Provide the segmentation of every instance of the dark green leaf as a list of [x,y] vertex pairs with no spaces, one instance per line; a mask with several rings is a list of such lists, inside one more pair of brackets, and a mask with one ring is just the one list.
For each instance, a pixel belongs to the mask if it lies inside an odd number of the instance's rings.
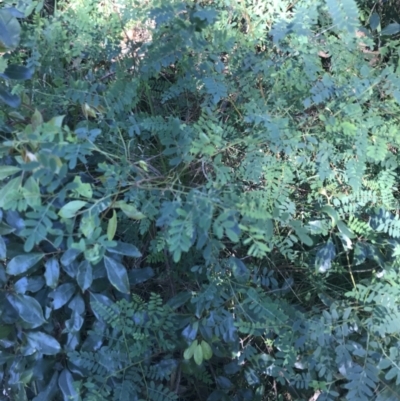
[[229,260],[232,271],[234,276],[238,282],[244,282],[248,281],[250,276],[250,272],[248,268],[246,266],[240,259],[233,257],[232,256]]
[[0,235],[0,259],[5,259],[6,257],[6,245],[4,240]]
[[91,285],[93,280],[92,270],[92,266],[90,262],[89,262],[85,260],[80,263],[78,267],[77,277],[77,282],[83,292],[87,290]]
[[45,355],[53,355],[57,354],[61,351],[61,347],[58,341],[51,336],[42,332],[28,332],[26,335],[29,344],[32,348]]
[[108,278],[111,284],[122,293],[130,293],[130,288],[129,281],[126,269],[123,265],[112,258],[104,255],[104,260],[105,266],[107,273]]
[[19,45],[21,29],[19,22],[13,15],[11,12],[4,8],[0,9],[0,48],[3,47],[7,49],[12,49]]
[[48,296],[53,299],[52,304],[54,310],[56,310],[62,307],[63,306],[70,300],[74,293],[76,288],[74,284],[72,283],[66,283],[61,285],[57,288],[54,291],[50,292]]
[[14,289],[16,293],[20,294],[24,294],[26,291],[28,287],[28,279],[27,277],[23,277],[17,281],[14,285]]
[[7,294],[7,298],[10,303],[15,309],[19,314],[20,318],[31,328],[35,328],[40,326],[45,323],[45,318],[44,320],[42,308],[38,302],[33,298],[29,296],[25,295],[21,295]]
[[6,272],[10,275],[18,275],[24,273],[32,267],[42,259],[44,255],[43,253],[29,253],[31,254],[19,255],[10,260],[10,261],[7,265]]
[[60,272],[60,268],[58,260],[56,258],[52,258],[48,260],[47,260],[45,264],[45,271],[44,276],[46,281],[46,285],[51,288],[55,288],[57,286],[59,278]]
[[233,385],[231,381],[226,377],[222,376],[218,376],[216,379],[216,381],[219,387],[223,389],[230,389]]
[[110,307],[114,306],[114,304],[111,299],[106,296],[102,294],[98,294],[92,293],[90,295],[90,304],[93,312],[98,320],[103,321],[103,319],[99,313],[97,313],[97,308],[101,308],[104,306]]
[[136,285],[144,282],[148,280],[153,277],[154,277],[154,270],[150,267],[146,267],[144,268],[133,269],[128,272],[129,283],[130,281],[131,285]]
[[74,380],[71,373],[66,369],[64,369],[60,374],[58,381],[59,387],[63,395],[63,397],[64,401],[79,401],[79,396],[74,386]]
[[48,401],[53,399],[56,392],[57,392],[58,388],[57,387],[58,373],[56,370],[53,375],[50,381],[39,394],[35,397],[34,397],[32,401]]
[[331,264],[336,255],[336,250],[334,245],[332,241],[328,239],[328,242],[323,247],[319,249],[316,256],[315,263],[316,268],[319,272],[324,273],[331,268]]
[[80,250],[72,248],[71,248],[66,251],[65,251],[60,260],[60,261],[63,266],[67,266],[71,264],[82,252]]
[[117,241],[117,245],[114,247],[108,247],[107,250],[108,252],[137,258],[142,256],[142,255],[138,249],[133,245]]
[[4,76],[3,77],[15,80],[27,80],[32,78],[33,72],[34,72],[32,68],[28,68],[24,66],[18,65],[9,65],[5,70],[3,74],[0,74]]
[[375,30],[379,27],[380,23],[380,18],[378,13],[374,12],[371,16],[369,22],[371,30]]
[[192,298],[192,294],[189,292],[181,292],[172,298],[167,302],[167,306],[168,305],[174,310],[182,306],[183,305]]
[[21,102],[19,96],[11,94],[8,90],[3,87],[5,86],[0,86],[0,101],[1,101],[10,107],[14,108],[18,108],[20,106]]
[[388,24],[385,28],[382,29],[381,34],[381,35],[385,36],[389,36],[394,35],[400,32],[400,24],[396,23],[390,23],[392,24]]

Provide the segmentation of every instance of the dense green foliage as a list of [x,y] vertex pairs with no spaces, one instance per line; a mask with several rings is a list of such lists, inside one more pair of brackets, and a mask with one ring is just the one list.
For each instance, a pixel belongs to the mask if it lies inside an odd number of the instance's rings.
[[0,127],[2,138],[0,149],[0,359],[1,401],[178,400],[316,400],[383,401],[398,400],[400,392],[400,278],[400,230],[398,181],[399,155],[400,78],[398,70],[398,35],[400,28],[384,2],[356,4],[355,0],[298,1],[295,5],[285,0],[207,1],[120,1],[72,0],[50,4],[34,1],[0,3]]

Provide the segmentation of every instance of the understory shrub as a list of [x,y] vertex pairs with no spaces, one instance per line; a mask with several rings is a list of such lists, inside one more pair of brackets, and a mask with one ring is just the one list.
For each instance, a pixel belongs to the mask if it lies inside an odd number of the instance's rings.
[[348,0],[290,1],[119,1],[68,0],[54,3],[35,1],[1,3],[0,16],[0,126],[2,137],[0,149],[0,351],[2,400],[24,401],[75,400],[208,400],[314,400],[387,401],[400,399],[399,301],[400,234],[398,172],[400,80],[397,63],[399,29],[384,9]]

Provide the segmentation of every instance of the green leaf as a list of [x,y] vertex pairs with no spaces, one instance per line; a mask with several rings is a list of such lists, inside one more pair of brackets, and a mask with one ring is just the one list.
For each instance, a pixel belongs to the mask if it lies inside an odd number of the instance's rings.
[[63,400],[66,401],[79,401],[79,396],[74,386],[74,380],[72,374],[66,369],[64,369],[60,374],[58,381],[58,384],[61,391],[63,395]]
[[73,190],[75,191],[81,196],[86,198],[91,199],[93,195],[93,191],[91,185],[88,183],[83,183],[80,176],[76,176],[73,181],[73,182],[79,186]]
[[15,309],[18,313],[20,318],[31,328],[36,328],[40,326],[45,323],[42,308],[36,299],[26,295],[6,294],[7,298],[10,303]]
[[26,201],[28,205],[32,207],[34,209],[40,207],[42,203],[40,189],[37,181],[31,176],[26,180],[26,181],[23,188],[23,194]]
[[249,270],[243,262],[239,259],[235,257],[230,257],[232,258],[229,258],[230,265],[232,269],[233,274],[237,281],[242,283],[248,281],[250,276],[250,272]]
[[206,341],[202,340],[201,345],[203,353],[203,356],[205,360],[210,360],[213,354],[212,350],[210,346]]
[[0,259],[6,259],[6,255],[7,249],[4,239],[0,236]]
[[201,345],[199,345],[201,344],[197,345],[194,351],[194,355],[193,356],[194,360],[197,365],[201,365],[203,361],[203,349]]
[[119,201],[114,204],[114,207],[116,207],[120,208],[127,217],[137,220],[144,219],[146,216],[142,213],[137,210],[136,206],[127,203],[123,201]]
[[369,20],[370,27],[372,31],[376,30],[379,26],[380,24],[380,18],[378,13],[374,12],[373,12]]
[[122,255],[137,258],[141,257],[142,255],[138,249],[134,245],[116,241],[116,246],[112,247],[108,247],[106,248],[108,252]]
[[28,68],[24,66],[18,65],[9,65],[5,70],[3,76],[10,79],[17,80],[28,80],[32,78],[34,71],[32,68]]
[[12,175],[21,171],[22,170],[18,167],[12,166],[0,166],[0,180],[2,180]]
[[40,261],[44,257],[44,253],[31,253],[24,255],[19,255],[10,260],[10,261],[7,265],[6,270],[7,274],[12,275],[18,275],[24,273]]
[[130,284],[132,285],[136,285],[144,282],[148,280],[153,277],[155,275],[154,271],[155,270],[150,267],[147,267],[143,268],[138,268],[132,269],[128,272],[128,276]]
[[71,248],[66,251],[65,251],[60,260],[61,264],[64,266],[68,266],[76,260],[76,259],[82,252],[81,250],[73,248]]
[[192,358],[194,354],[195,350],[196,349],[198,345],[198,341],[196,340],[194,340],[191,344],[184,352],[184,359],[188,360]]
[[1,48],[8,50],[13,49],[18,46],[20,39],[21,28],[18,20],[5,8],[0,9],[0,51],[2,51]]
[[49,287],[54,289],[57,286],[59,278],[60,272],[60,268],[58,260],[56,258],[52,258],[48,260],[47,260],[45,264],[45,271],[44,276],[46,281],[46,285]]
[[111,218],[109,219],[107,229],[107,237],[109,241],[112,241],[115,235],[117,228],[117,214],[115,210],[113,210],[113,214]]
[[62,307],[63,306],[70,300],[74,293],[76,288],[74,284],[72,283],[64,283],[48,294],[49,297],[53,299],[52,304],[54,310],[56,310]]
[[382,29],[381,34],[383,36],[389,36],[394,35],[400,32],[400,24],[396,23],[391,23],[386,26],[386,27]]
[[107,273],[108,278],[111,284],[122,293],[130,293],[130,288],[129,281],[126,269],[122,264],[107,256],[104,256],[104,262]]
[[30,347],[40,352],[45,355],[56,355],[61,351],[61,347],[57,340],[51,336],[42,332],[28,332],[26,335]]
[[72,201],[63,206],[58,213],[59,216],[63,218],[73,218],[80,209],[84,207],[87,203],[88,202],[83,201],[75,200],[77,201]]
[[21,183],[21,176],[17,176],[9,181],[8,182],[5,186],[0,189],[0,208],[4,208],[8,209],[10,207],[9,203],[16,201],[21,197],[19,191]]
[[53,375],[49,382],[50,383],[47,383],[43,390],[35,397],[34,397],[32,401],[48,401],[53,399],[58,389],[57,383],[59,374],[56,370]]
[[91,285],[93,281],[92,266],[88,261],[84,260],[79,264],[76,280],[77,279],[78,284],[83,292],[87,290]]
[[3,85],[0,85],[0,101],[1,101],[10,107],[14,108],[18,108],[20,106],[21,102],[20,97],[16,95],[11,94],[7,89],[5,89]]
[[328,214],[329,218],[330,216],[332,220],[332,227],[335,227],[339,219],[339,216],[337,212],[332,206],[328,205],[325,205],[321,210],[321,212]]

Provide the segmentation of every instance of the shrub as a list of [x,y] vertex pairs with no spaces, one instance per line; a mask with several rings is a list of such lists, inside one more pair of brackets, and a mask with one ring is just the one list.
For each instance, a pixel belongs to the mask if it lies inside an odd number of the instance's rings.
[[398,288],[400,226],[396,182],[398,164],[397,137],[400,85],[393,50],[398,42],[386,34],[384,49],[373,21],[360,28],[359,9],[354,1],[298,2],[294,8],[281,2],[149,2],[138,6],[133,0],[117,10],[88,0],[58,3],[53,15],[35,13],[24,23],[19,50],[7,53],[7,62],[36,68],[31,80],[12,89],[23,99],[19,111],[2,108],[1,182],[0,193],[1,320],[0,341],[4,400],[259,400],[291,398],[298,400],[396,400],[399,393],[400,375],[397,333],[400,322]]

